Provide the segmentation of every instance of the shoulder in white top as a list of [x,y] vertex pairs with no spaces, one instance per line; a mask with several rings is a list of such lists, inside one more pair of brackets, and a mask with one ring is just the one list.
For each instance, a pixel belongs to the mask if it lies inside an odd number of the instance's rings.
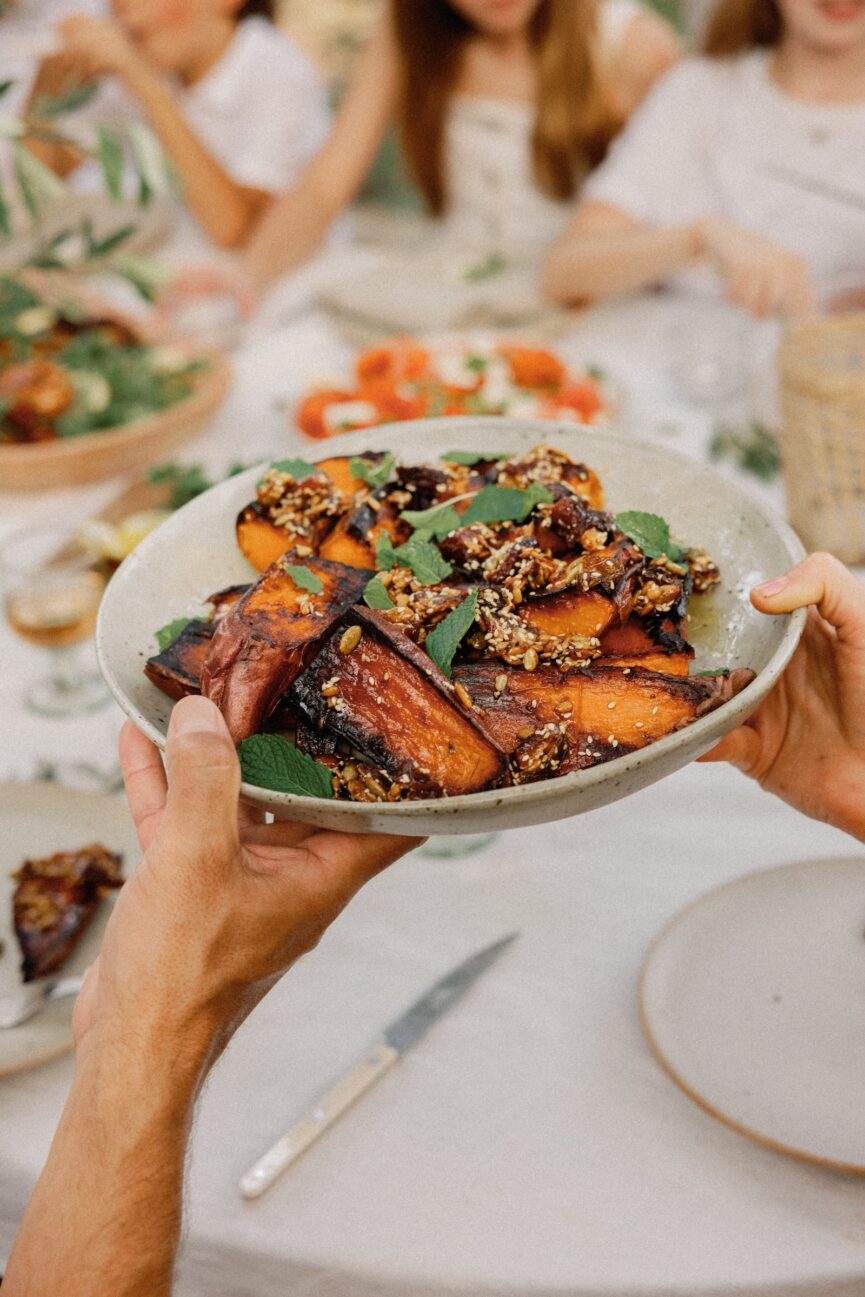
[[861,103],[832,105],[810,103],[787,96],[772,80],[768,53],[762,49],[728,60],[692,59],[676,67],[656,86],[615,143],[605,163],[588,179],[583,196],[618,207],[644,223],[660,227],[685,223],[706,215],[719,215],[745,226],[804,257],[818,286],[828,291],[865,266],[865,91]]

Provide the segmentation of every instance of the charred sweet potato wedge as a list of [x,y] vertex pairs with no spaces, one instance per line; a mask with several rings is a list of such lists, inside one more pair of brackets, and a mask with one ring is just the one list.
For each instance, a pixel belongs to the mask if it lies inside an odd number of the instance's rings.
[[[683,679],[637,668],[597,667],[565,671],[543,666],[532,672],[513,670],[503,673],[491,664],[479,663],[456,667],[453,678],[469,693],[488,732],[498,745],[510,754],[531,733],[549,724],[564,725],[570,742],[574,745],[581,736],[596,736],[611,744],[633,749],[642,747],[706,714],[741,690],[754,677],[751,671],[736,671],[725,677]],[[503,690],[495,687],[502,674],[507,675]]]
[[602,656],[595,659],[592,665],[596,667],[610,667],[622,669],[629,667],[652,671],[666,675],[685,677],[689,676],[690,658],[688,654],[680,652],[658,650],[641,654]]
[[[365,483],[353,475],[350,468],[351,456],[335,456],[321,460],[316,463],[317,470],[326,474],[336,488],[341,491],[350,501],[357,491],[365,488]],[[374,464],[384,459],[386,453],[369,451],[358,457]]]
[[398,780],[428,784],[451,796],[493,787],[506,771],[506,755],[480,726],[472,711],[465,708],[452,684],[438,670],[428,656],[381,614],[358,607],[348,614],[309,667],[295,682],[292,694],[313,725],[328,729]]
[[297,561],[323,582],[322,592],[312,593],[298,586],[285,568],[292,557],[290,553],[270,566],[218,625],[202,669],[201,692],[218,704],[236,744],[259,730],[280,697],[315,654],[324,638],[343,614],[360,596],[373,573],[312,557]]
[[239,548],[256,571],[262,572],[280,558],[282,554],[304,540],[297,532],[278,526],[270,520],[265,509],[259,503],[255,502],[246,506],[238,515],[236,522],[236,535]]
[[398,507],[384,496],[383,491],[378,491],[342,518],[320,546],[318,552],[322,558],[349,566],[375,568],[375,550],[378,537],[383,534],[389,535],[394,545],[398,546],[408,539],[411,533],[409,525],[400,518]]
[[526,601],[519,609],[519,617],[534,629],[545,635],[600,637],[619,615],[614,600],[594,591],[567,590],[559,593]]
[[146,676],[167,695],[175,699],[200,692],[202,669],[218,622],[250,587],[246,585],[236,585],[211,595],[207,602],[212,605],[213,613],[209,619],[192,619],[169,647],[149,659],[144,668]]

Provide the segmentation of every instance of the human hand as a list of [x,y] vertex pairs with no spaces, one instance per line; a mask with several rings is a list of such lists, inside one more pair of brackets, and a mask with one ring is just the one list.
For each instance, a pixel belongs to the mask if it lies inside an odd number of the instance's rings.
[[60,23],[57,30],[62,46],[59,57],[70,71],[74,68],[79,80],[90,80],[99,76],[113,74],[125,78],[140,66],[141,60],[119,22],[83,15],[74,15]]
[[751,596],[755,608],[775,616],[809,606],[810,610],[801,642],[778,683],[752,716],[701,759],[705,761],[727,760],[807,816],[827,822],[865,841],[865,586],[830,554],[814,553],[785,575],[755,588]]
[[720,275],[729,301],[759,318],[778,314],[791,319],[804,319],[814,314],[816,307],[814,293],[803,258],[723,218],[710,217],[698,223],[698,244],[702,254],[708,258]]
[[73,1027],[77,1046],[93,1040],[159,1051],[180,1066],[185,1059],[193,1072],[211,1062],[249,1011],[299,957],[310,950],[363,883],[421,841],[413,838],[324,832],[295,822],[264,823],[264,813],[238,802],[241,770],[220,711],[205,698],[191,697],[178,702],[172,714],[166,750],[167,778],[157,748],[128,722],[121,735],[121,759],[129,803],[144,855],[137,869],[120,892],[107,927],[99,958],[91,969],[75,1007]]

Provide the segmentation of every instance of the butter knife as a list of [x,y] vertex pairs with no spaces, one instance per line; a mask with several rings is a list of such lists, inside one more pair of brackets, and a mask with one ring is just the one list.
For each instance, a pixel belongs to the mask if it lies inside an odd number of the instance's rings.
[[403,1054],[458,1000],[517,937],[516,931],[476,953],[458,965],[438,981],[403,1014],[386,1028],[381,1039],[315,1103],[311,1110],[268,1150],[239,1181],[240,1194],[248,1200],[259,1197],[345,1112],[377,1081],[384,1076]]

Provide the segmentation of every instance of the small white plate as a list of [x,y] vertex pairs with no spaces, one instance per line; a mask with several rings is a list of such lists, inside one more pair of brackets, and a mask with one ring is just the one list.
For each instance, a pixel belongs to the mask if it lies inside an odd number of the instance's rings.
[[[0,823],[4,827],[0,847],[0,939],[4,945],[0,957],[0,997],[21,988],[20,951],[12,921],[12,895],[16,885],[10,876],[27,857],[36,858],[98,842],[123,856],[124,873],[128,875],[140,855],[136,834],[125,800],[119,796],[85,793],[45,782],[0,784]],[[71,1026],[74,996],[49,1003],[37,1016],[14,1028],[0,1030],[0,1076],[26,1070],[66,1053],[72,1046]],[[77,949],[62,968],[62,976],[82,974],[97,956],[114,894],[104,899]]]
[[742,877],[703,896],[680,913],[659,935],[645,963],[640,992],[641,1016],[649,1044],[671,1078],[706,1111],[744,1135],[789,1156],[853,1174],[865,1175],[865,1111],[862,1100],[865,1071],[865,858],[797,862]]

